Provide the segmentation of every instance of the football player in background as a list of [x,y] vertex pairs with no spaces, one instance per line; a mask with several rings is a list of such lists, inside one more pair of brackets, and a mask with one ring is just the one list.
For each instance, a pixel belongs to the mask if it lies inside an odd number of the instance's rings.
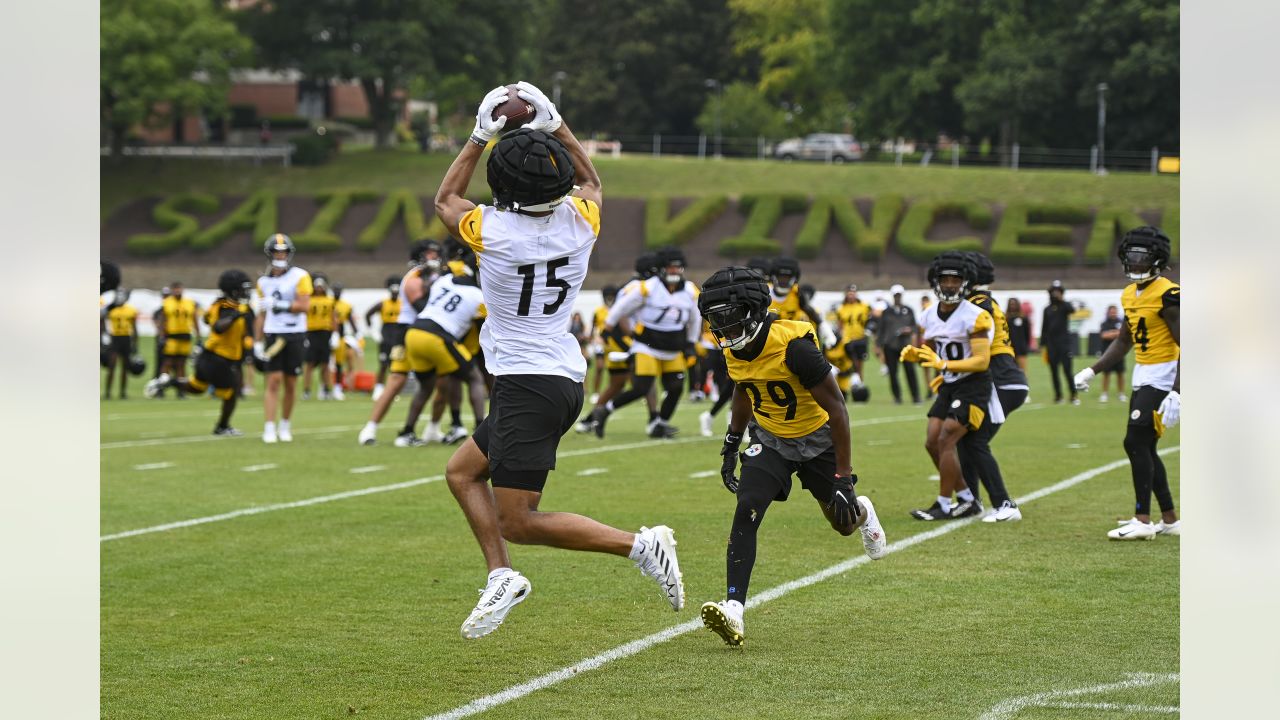
[[[474,368],[474,373],[456,373],[443,376],[438,384],[432,406],[429,422],[421,440],[427,443],[438,442],[451,445],[459,442],[469,434],[461,419],[462,385],[467,385],[470,398],[472,380],[478,380],[483,383],[485,390],[481,397],[485,396],[491,384],[484,367],[483,354],[479,342],[479,331],[488,312],[482,301],[458,341],[470,356],[470,363]],[[454,277],[475,277],[474,269],[475,257],[469,248],[450,236],[444,243],[447,270]],[[447,407],[450,413],[451,426],[448,432],[442,432],[439,425]],[[476,426],[483,420],[484,414],[482,408],[475,416]]]
[[645,397],[659,377],[665,394],[657,418],[650,421],[647,430],[651,438],[672,438],[679,432],[670,423],[683,391],[687,357],[696,356],[694,347],[701,335],[702,320],[697,308],[697,287],[684,277],[685,257],[678,248],[666,248],[659,252],[658,262],[660,274],[631,287],[615,303],[606,320],[606,333],[611,332],[624,320],[633,319],[635,339],[631,348],[634,365],[632,387],[596,409],[591,417],[596,437],[604,437],[605,424],[612,413],[634,401]]
[[359,343],[359,331],[353,313],[353,308],[347,300],[342,299],[344,285],[340,282],[333,282],[332,287],[338,341],[333,350],[333,399],[340,401],[345,399],[344,388],[353,383],[358,361],[361,357]]
[[[360,445],[375,445],[377,427],[406,383],[410,368],[404,343],[407,330],[427,303],[427,289],[438,274],[441,266],[440,245],[433,241],[418,241],[411,247],[409,269],[397,284],[399,313],[394,323],[383,325],[383,347],[387,346],[389,330],[397,343],[386,349],[389,373],[385,388],[374,401],[369,420],[357,436]],[[421,385],[411,400],[408,410],[411,427],[415,424],[428,397]],[[406,447],[420,444],[418,436],[406,437],[402,433],[396,440],[396,446]]]
[[631,534],[577,514],[538,510],[549,470],[554,469],[560,437],[571,428],[583,404],[586,364],[575,338],[567,332],[575,298],[585,279],[589,258],[600,231],[601,181],[586,152],[544,94],[530,83],[520,82],[518,96],[536,108],[535,120],[502,136],[488,157],[487,173],[495,204],[476,206],[464,196],[486,145],[504,128],[506,115],[493,119],[493,111],[509,99],[509,88],[495,88],[480,103],[474,132],[449,169],[436,196],[436,212],[452,235],[460,238],[478,255],[481,287],[488,315],[480,336],[489,369],[495,376],[491,411],[478,431],[461,445],[447,465],[446,478],[475,535],[489,569],[488,582],[475,608],[462,626],[463,637],[476,638],[496,630],[513,606],[527,598],[532,588],[527,578],[512,569],[506,541],[614,554],[634,560],[642,573],[658,582],[665,600],[678,612],[685,596],[671,529],[663,525]]
[[128,303],[131,291],[126,288],[117,288],[112,301],[105,307],[105,320],[106,330],[109,337],[107,374],[103,399],[109,399],[115,370],[118,366],[120,373],[119,400],[127,399],[127,381],[130,360],[137,353],[137,324],[138,310]]
[[222,400],[221,412],[212,434],[220,436],[237,437],[244,434],[230,425],[242,382],[240,370],[244,353],[244,338],[250,335],[249,319],[252,315],[247,301],[254,285],[243,271],[233,269],[222,272],[217,283],[222,295],[207,311],[204,320],[210,328],[210,333],[195,364],[195,371],[192,377],[176,377],[163,373],[148,383],[144,391],[150,398],[169,385],[198,395],[205,392],[211,385],[214,389],[214,395]]
[[371,397],[375,402],[379,400],[384,390],[384,385],[391,362],[391,353],[394,348],[402,345],[405,327],[398,322],[401,313],[400,276],[387,276],[384,285],[390,296],[366,311],[366,327],[373,328],[373,317],[378,316],[381,322],[378,339],[379,345],[379,366],[376,382]]
[[605,347],[608,342],[603,333],[607,316],[616,299],[618,288],[612,285],[605,285],[602,289],[602,304],[596,308],[593,313],[591,326],[594,367],[591,403],[599,401],[600,386],[608,364]]
[[[920,520],[951,519],[953,493],[963,502],[974,502],[975,496],[964,480],[957,447],[968,433],[979,431],[987,421],[998,424],[1004,419],[994,391],[989,371],[994,324],[990,313],[965,299],[975,271],[971,262],[961,252],[947,251],[935,257],[929,266],[928,279],[938,298],[938,303],[927,308],[921,315],[923,346],[906,346],[899,359],[939,370],[941,378],[934,403],[928,411],[926,449],[939,473],[939,490],[936,502],[928,508],[910,511],[911,517]],[[982,448],[973,448],[976,455]]]
[[[264,252],[270,260],[267,272],[258,279],[256,288],[258,307],[254,328],[254,356],[262,364],[265,379],[263,443],[292,442],[291,418],[296,396],[297,377],[301,373],[306,349],[306,315],[313,289],[311,276],[305,269],[291,265],[296,248],[293,241],[284,233],[277,233],[266,239]],[[276,424],[277,410],[281,421]]]
[[318,369],[320,377],[320,388],[318,398],[323,401],[329,398],[332,386],[328,371],[328,366],[332,351],[332,342],[337,322],[334,298],[329,295],[329,286],[327,276],[317,271],[313,276],[313,291],[307,312],[307,350],[303,373],[303,400],[310,399],[314,371]]
[[857,285],[851,283],[846,288],[843,301],[832,313],[832,319],[838,324],[840,340],[843,344],[844,354],[852,364],[851,386],[864,385],[862,377],[863,367],[868,354],[867,326],[871,316],[871,307],[866,303],[861,301],[858,296]]
[[[869,498],[856,496],[857,476],[852,472],[849,422],[844,400],[809,322],[776,319],[768,312],[770,293],[762,276],[745,267],[725,267],[713,274],[704,284],[698,305],[723,350],[730,378],[735,382],[730,426],[722,448],[721,481],[737,498],[727,549],[727,600],[705,603],[700,611],[704,624],[730,645],[741,645],[744,640],[743,612],[756,555],[758,529],[771,503],[788,500],[794,474],[817,502],[830,526],[845,537],[860,529],[865,552],[874,560],[883,556],[887,548],[884,533]],[[735,476],[741,440],[749,429],[752,443],[743,454],[741,478]]]
[[[1125,356],[1131,347],[1136,349],[1129,418],[1123,445],[1130,460],[1135,496],[1134,517],[1107,533],[1111,540],[1151,539],[1158,535],[1180,535],[1180,526],[1165,467],[1157,451],[1158,442],[1166,428],[1176,426],[1180,415],[1180,285],[1163,276],[1171,258],[1171,240],[1160,228],[1144,226],[1126,232],[1117,252],[1130,283],[1123,291],[1121,300],[1125,322],[1119,335],[1098,361],[1074,376],[1074,388],[1085,391],[1096,373],[1105,371]],[[1153,490],[1159,505],[1162,520],[1152,524],[1150,504]]]
[[[186,376],[186,364],[194,346],[200,343],[199,327],[197,319],[200,309],[198,305],[193,299],[184,297],[184,285],[180,281],[169,284],[170,294],[162,300],[160,320],[161,324],[156,331],[164,337],[163,354],[163,371],[174,377]],[[179,398],[184,397],[184,391],[179,387],[177,394]]]

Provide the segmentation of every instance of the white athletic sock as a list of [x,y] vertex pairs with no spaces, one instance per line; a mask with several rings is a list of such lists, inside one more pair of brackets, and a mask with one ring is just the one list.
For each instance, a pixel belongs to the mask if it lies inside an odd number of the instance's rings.
[[634,537],[633,546],[629,554],[629,559],[633,561],[638,560],[644,547],[641,542],[641,537],[638,532]]
[[501,567],[491,571],[488,575],[488,580],[491,581],[497,577],[503,574],[507,573],[512,572],[512,569],[508,567]]
[[863,383],[862,379],[859,373],[852,373],[851,381],[853,385],[862,385]]
[[969,488],[965,488],[957,493],[958,498],[963,501],[971,501],[975,500],[973,492]]
[[605,409],[609,412],[613,412],[615,408],[612,400],[606,402]]
[[428,425],[426,432],[428,434],[440,433],[440,426],[439,422],[431,421]]
[[264,424],[264,434],[271,434],[275,432],[276,428],[276,423],[272,421],[266,421]]
[[950,512],[952,505],[952,500],[948,497],[943,496],[939,495],[937,499],[940,506],[944,512]]

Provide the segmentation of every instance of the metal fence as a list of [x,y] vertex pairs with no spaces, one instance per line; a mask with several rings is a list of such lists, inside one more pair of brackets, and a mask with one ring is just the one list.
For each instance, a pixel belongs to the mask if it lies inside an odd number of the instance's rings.
[[[1156,174],[1160,171],[1161,159],[1177,158],[1178,149],[1107,150],[1102,158],[1097,148],[1058,148],[1014,145],[1006,151],[999,148],[954,144],[932,147],[917,144],[896,143],[863,145],[861,158],[852,162],[906,165],[967,167],[1002,167],[1014,170],[1033,168],[1075,170],[1094,172],[1141,172]],[[608,136],[621,144],[622,154],[695,157],[701,159],[721,157],[767,159],[775,158],[775,148],[780,140],[761,137],[752,138],[653,134],[638,136]],[[810,159],[817,162],[840,163],[846,160],[836,154]]]
[[[268,145],[246,146],[218,145],[154,145],[150,146],[127,146],[122,149],[122,156],[177,158],[219,159],[227,160],[240,159],[251,159],[255,165],[260,165],[263,160],[278,161],[285,167],[289,167],[294,149],[293,145]],[[111,149],[107,147],[100,147],[100,156],[107,157],[111,155]]]

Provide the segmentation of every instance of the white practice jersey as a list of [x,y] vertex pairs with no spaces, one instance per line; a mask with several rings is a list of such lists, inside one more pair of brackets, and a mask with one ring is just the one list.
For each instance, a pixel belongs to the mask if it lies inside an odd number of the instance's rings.
[[[989,339],[994,338],[994,323],[989,313],[968,300],[962,300],[945,320],[938,316],[939,302],[932,305],[922,313],[920,321],[923,329],[923,339],[934,346],[935,351],[943,360],[956,361],[970,357],[972,353],[970,338],[976,334],[983,334]],[[949,371],[943,374],[944,382],[952,383],[960,380],[973,373]]]
[[459,224],[460,238],[476,251],[487,318],[479,334],[488,370],[496,376],[521,374],[558,375],[580,382],[586,377],[586,363],[576,338],[569,332],[574,303],[586,276],[590,255],[600,230],[600,210],[594,202],[572,196],[546,216],[536,217],[482,205],[465,214]]
[[410,325],[419,317],[419,313],[406,298],[406,288],[413,275],[424,278],[424,288],[429,285],[435,276],[425,274],[425,270],[420,267],[408,272],[401,280],[398,296],[400,307],[397,323],[404,325]]
[[306,332],[306,312],[289,312],[279,313],[271,311],[272,305],[281,300],[289,302],[300,296],[310,296],[313,291],[312,280],[308,272],[298,267],[289,267],[280,275],[267,274],[260,277],[257,283],[258,309],[264,316],[263,333],[281,334]]
[[428,290],[429,298],[422,312],[418,314],[418,318],[433,321],[452,335],[457,341],[461,341],[467,334],[473,321],[480,313],[480,309],[484,303],[482,291],[474,285],[462,284],[454,284],[454,275],[448,274],[435,281]]
[[[660,277],[656,276],[640,282],[629,283],[613,305],[606,320],[606,325],[612,327],[628,317],[634,322],[636,341],[632,347],[632,352],[642,352],[664,360],[670,360],[680,355],[686,343],[698,343],[702,332],[702,320],[697,304],[698,290],[692,282],[686,280],[681,288],[672,293]],[[669,338],[665,343],[653,338],[646,342],[646,333]],[[654,347],[655,343],[667,347]]]

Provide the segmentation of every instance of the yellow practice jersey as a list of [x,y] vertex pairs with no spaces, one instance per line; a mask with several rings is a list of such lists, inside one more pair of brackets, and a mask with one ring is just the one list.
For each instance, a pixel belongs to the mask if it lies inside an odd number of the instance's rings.
[[136,319],[138,315],[137,309],[130,305],[125,304],[110,308],[106,315],[109,334],[114,337],[128,337],[134,334]]
[[808,389],[822,382],[830,373],[831,366],[823,357],[811,323],[807,321],[770,320],[765,343],[756,356],[748,358],[739,357],[738,351],[729,350],[724,353],[730,378],[744,391],[751,402],[756,422],[769,433],[781,438],[796,438],[810,434],[828,422],[829,415],[814,399]]
[[[246,338],[251,331],[248,325],[247,317],[249,312],[249,306],[244,303],[237,303],[222,297],[204,315],[205,322],[210,326],[210,334],[204,345],[205,350],[216,354],[232,361],[240,361],[244,355]],[[240,316],[231,322],[230,326],[223,332],[218,332],[212,329],[225,312],[238,312]]]
[[334,331],[334,299],[328,295],[315,294],[311,296],[307,312],[307,331]]
[[1014,352],[1010,340],[1009,328],[1005,314],[998,303],[994,302],[990,296],[985,293],[976,293],[967,299],[987,312],[992,316],[994,334],[990,346],[990,352],[992,356],[1004,354],[1012,356]]
[[1180,349],[1161,313],[1166,307],[1180,307],[1180,286],[1164,277],[1158,277],[1140,289],[1137,283],[1128,285],[1123,292],[1121,300],[1126,323],[1132,337],[1135,350],[1136,362],[1140,364],[1157,364],[1180,359]]
[[350,317],[353,311],[351,304],[344,300],[339,299],[334,301],[334,311],[336,314],[336,330],[342,331],[349,326]]
[[605,304],[596,308],[593,315],[592,326],[592,331],[596,334],[602,333],[604,329],[606,319],[609,313],[610,307]]
[[382,301],[380,314],[383,325],[397,324],[401,307],[401,302],[398,297],[386,299]]
[[189,335],[195,333],[195,326],[197,310],[197,306],[194,300],[185,297],[181,298],[171,296],[164,299],[162,303],[162,309],[165,320],[165,335]]
[[793,285],[784,299],[780,300],[771,292],[771,303],[769,310],[783,320],[810,320],[802,308],[799,295],[798,285]]
[[870,306],[862,302],[842,303],[833,313],[839,324],[841,341],[845,343],[863,339],[866,332],[866,326],[870,317]]

